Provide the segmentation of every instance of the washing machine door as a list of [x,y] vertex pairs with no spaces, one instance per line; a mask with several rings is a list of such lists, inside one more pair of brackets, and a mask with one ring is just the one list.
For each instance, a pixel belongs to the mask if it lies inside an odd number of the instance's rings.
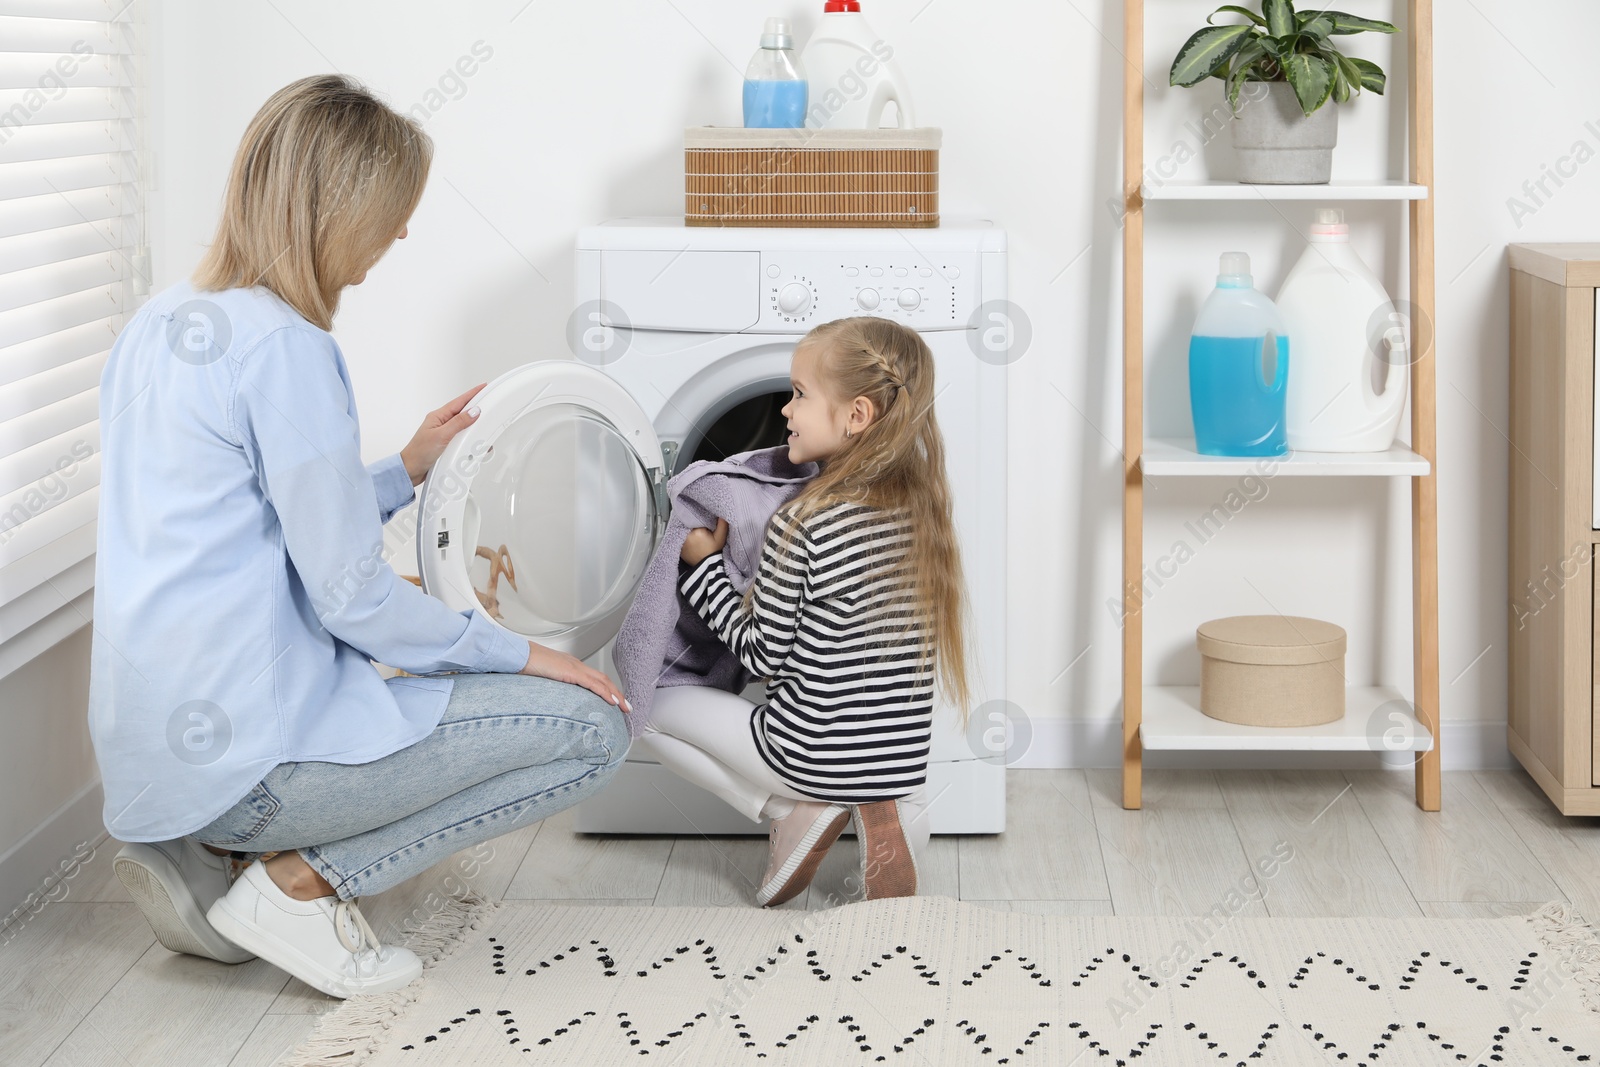
[[575,361],[553,360],[526,364],[489,383],[474,401],[481,409],[478,420],[452,440],[423,484],[418,507],[418,565],[423,589],[457,610],[479,608],[511,633],[582,658],[591,655],[615,635],[665,526],[665,465],[654,429],[642,410],[621,386],[595,368]]

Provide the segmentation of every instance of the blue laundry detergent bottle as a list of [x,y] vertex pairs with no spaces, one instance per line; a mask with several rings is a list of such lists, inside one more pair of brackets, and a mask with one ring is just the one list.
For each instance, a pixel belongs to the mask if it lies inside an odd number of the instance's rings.
[[1217,287],[1202,306],[1193,330],[1189,351],[1190,396],[1197,451],[1205,455],[1268,456],[1287,454],[1286,385],[1289,368],[1289,336],[1274,302],[1253,287],[1248,254],[1231,251],[1221,256]]
[[761,46],[746,70],[743,93],[744,124],[746,128],[796,128],[804,126],[808,101],[808,84],[794,51],[789,21],[768,17],[760,42]]

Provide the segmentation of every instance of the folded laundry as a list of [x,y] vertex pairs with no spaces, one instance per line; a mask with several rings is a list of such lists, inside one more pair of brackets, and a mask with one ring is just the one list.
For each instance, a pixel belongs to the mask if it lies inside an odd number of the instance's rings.
[[690,529],[714,528],[719,517],[729,522],[729,537],[723,552],[724,562],[735,587],[743,592],[754,579],[769,519],[780,506],[795,497],[818,471],[816,463],[792,464],[785,445],[733,455],[722,461],[700,461],[690,465],[666,483],[673,506],[666,531],[645,573],[616,638],[613,655],[620,683],[633,711],[628,717],[633,737],[643,733],[656,687],[689,685],[710,686],[732,692],[740,692],[753,678],[692,608],[678,589],[679,556]]

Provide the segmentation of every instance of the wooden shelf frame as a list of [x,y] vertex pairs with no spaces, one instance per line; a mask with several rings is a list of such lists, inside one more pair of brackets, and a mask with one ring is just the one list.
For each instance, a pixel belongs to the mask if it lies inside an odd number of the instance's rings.
[[[1140,598],[1143,569],[1144,339],[1144,130],[1145,0],[1129,0],[1124,4],[1123,171],[1124,218],[1123,311],[1124,432],[1123,585],[1123,808],[1138,809],[1142,804],[1143,620]],[[1417,357],[1411,367],[1411,450],[1427,464],[1426,473],[1411,475],[1414,693],[1412,702],[1417,722],[1433,742],[1415,761],[1415,803],[1423,811],[1438,811],[1441,803],[1439,717],[1436,395],[1434,342],[1436,329],[1413,338]],[[1369,188],[1383,185],[1382,198],[1405,201],[1409,214],[1409,296],[1415,321],[1435,323],[1434,73],[1432,0],[1407,0],[1408,22],[1403,32],[1408,46],[1408,183],[1355,183]],[[1175,193],[1169,188],[1151,199],[1247,198],[1260,193],[1233,196],[1208,183]],[[1340,187],[1333,187],[1326,199],[1341,199]]]

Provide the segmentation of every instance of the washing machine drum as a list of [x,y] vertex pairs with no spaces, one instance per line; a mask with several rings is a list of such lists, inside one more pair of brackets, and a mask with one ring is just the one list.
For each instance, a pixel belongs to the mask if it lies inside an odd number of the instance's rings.
[[457,610],[480,609],[512,634],[585,658],[615,635],[664,527],[666,474],[656,433],[644,413],[622,387],[593,367],[575,361],[552,360],[523,365],[490,383],[478,396],[479,420],[452,440],[421,487],[418,511],[418,566],[423,589]]

